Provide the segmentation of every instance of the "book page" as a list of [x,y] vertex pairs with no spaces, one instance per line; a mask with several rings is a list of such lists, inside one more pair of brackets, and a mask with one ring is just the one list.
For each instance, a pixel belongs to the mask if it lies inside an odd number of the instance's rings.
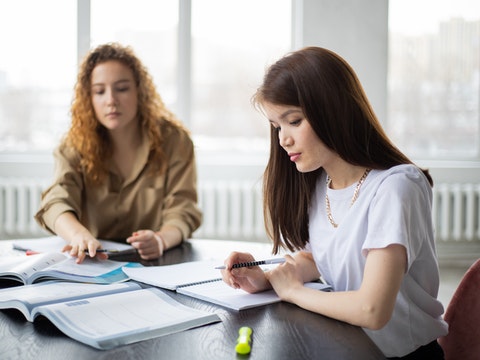
[[[35,273],[31,275],[28,281],[30,283],[43,280],[52,279],[60,279],[64,280],[88,282],[99,283],[110,283],[128,280],[128,276],[122,271],[122,267],[135,266],[143,267],[142,265],[133,263],[123,262],[108,260],[101,260],[97,258],[91,258],[87,257],[82,264],[77,264],[75,258],[70,257],[63,261],[53,264],[49,267]],[[40,256],[46,256],[49,254],[40,254]]]
[[34,307],[47,304],[76,299],[92,296],[96,296],[111,293],[115,293],[133,290],[142,289],[139,285],[133,282],[125,283],[103,285],[79,283],[61,282],[45,282],[43,283],[3,289],[0,290],[0,309],[5,309],[14,308],[22,311],[27,320],[32,321],[31,312]]
[[[22,279],[26,282],[33,274],[55,264],[63,262],[67,257],[60,253],[50,253],[48,254],[40,254],[18,258],[15,258],[15,260],[8,261],[7,264],[0,266],[0,275],[5,278],[11,278],[15,276]],[[13,265],[7,269],[8,265]]]
[[103,275],[112,271],[120,268],[129,263],[109,260],[102,260],[95,258],[86,257],[82,264],[76,264],[76,258],[71,257],[62,262],[54,264],[47,269],[50,271],[56,271],[68,274],[72,274],[84,276],[94,277]]
[[214,267],[218,265],[218,261],[209,260],[207,261],[200,261],[186,262],[172,265],[156,266],[152,266],[140,268],[123,268],[123,270],[131,279],[154,286],[160,287],[165,289],[174,290],[182,286],[190,284],[221,279],[221,272]]
[[45,282],[43,283],[26,285],[19,287],[0,289],[0,308],[6,302],[13,300],[17,300],[35,306],[48,303],[53,303],[70,299],[91,296],[98,294],[103,294],[126,291],[134,289],[141,289],[139,285],[132,282],[128,283],[110,284],[105,285],[81,283],[59,282]]
[[70,302],[48,305],[38,308],[38,313],[45,315],[64,333],[77,340],[98,348],[105,349],[154,337],[168,334],[211,323],[221,321],[217,315],[187,307],[179,303],[157,289],[146,289],[79,300]]

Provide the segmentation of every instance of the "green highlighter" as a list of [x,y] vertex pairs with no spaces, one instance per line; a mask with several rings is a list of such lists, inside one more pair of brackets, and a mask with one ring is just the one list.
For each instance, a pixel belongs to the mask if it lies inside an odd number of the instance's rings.
[[235,349],[238,354],[240,354],[245,355],[250,353],[251,349],[251,339],[252,329],[249,327],[244,326],[246,327],[241,327],[239,330],[239,335]]

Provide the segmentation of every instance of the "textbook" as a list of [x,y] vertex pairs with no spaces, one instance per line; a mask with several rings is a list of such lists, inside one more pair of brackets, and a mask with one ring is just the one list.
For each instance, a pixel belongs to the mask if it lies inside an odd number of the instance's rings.
[[122,270],[123,267],[138,266],[143,266],[137,263],[121,262],[110,260],[100,260],[96,258],[85,258],[82,264],[76,264],[76,259],[60,252],[54,252],[50,253],[41,253],[29,256],[21,256],[1,259],[0,268],[0,280],[12,280],[22,284],[29,284],[49,280],[60,280],[91,283],[104,284],[126,281],[128,277]]
[[78,341],[98,349],[104,350],[194,328],[221,321],[218,315],[188,307],[176,301],[156,288],[142,289],[140,285],[132,282],[105,285],[61,282],[45,282],[0,290],[0,309],[16,309],[22,312],[27,320],[32,322],[39,317],[44,317],[51,321],[56,327],[66,335]]
[[[240,289],[235,289],[224,283],[221,277],[220,270],[214,268],[218,261],[192,261],[173,265],[155,266],[139,268],[123,268],[123,271],[128,275],[130,279],[143,283],[162,288],[175,291],[182,294],[238,311],[264,305],[280,302],[281,300],[273,290],[269,290],[252,294]],[[319,282],[308,282],[305,286],[324,291],[330,291],[331,287],[329,285]]]

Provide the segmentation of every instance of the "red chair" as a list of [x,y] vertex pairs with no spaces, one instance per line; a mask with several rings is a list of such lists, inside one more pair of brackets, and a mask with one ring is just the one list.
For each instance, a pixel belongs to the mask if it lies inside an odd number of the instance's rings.
[[480,259],[478,259],[467,271],[463,277],[450,302],[446,310],[444,317],[445,321],[449,324],[449,332],[447,336],[438,339],[439,342],[445,353],[445,360],[480,360]]

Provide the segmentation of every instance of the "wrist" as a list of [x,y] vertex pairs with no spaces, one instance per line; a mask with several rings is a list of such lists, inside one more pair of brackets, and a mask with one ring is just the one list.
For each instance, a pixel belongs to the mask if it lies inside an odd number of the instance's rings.
[[154,232],[154,237],[159,244],[163,250],[165,250],[167,249],[167,245],[163,237],[158,233]]

